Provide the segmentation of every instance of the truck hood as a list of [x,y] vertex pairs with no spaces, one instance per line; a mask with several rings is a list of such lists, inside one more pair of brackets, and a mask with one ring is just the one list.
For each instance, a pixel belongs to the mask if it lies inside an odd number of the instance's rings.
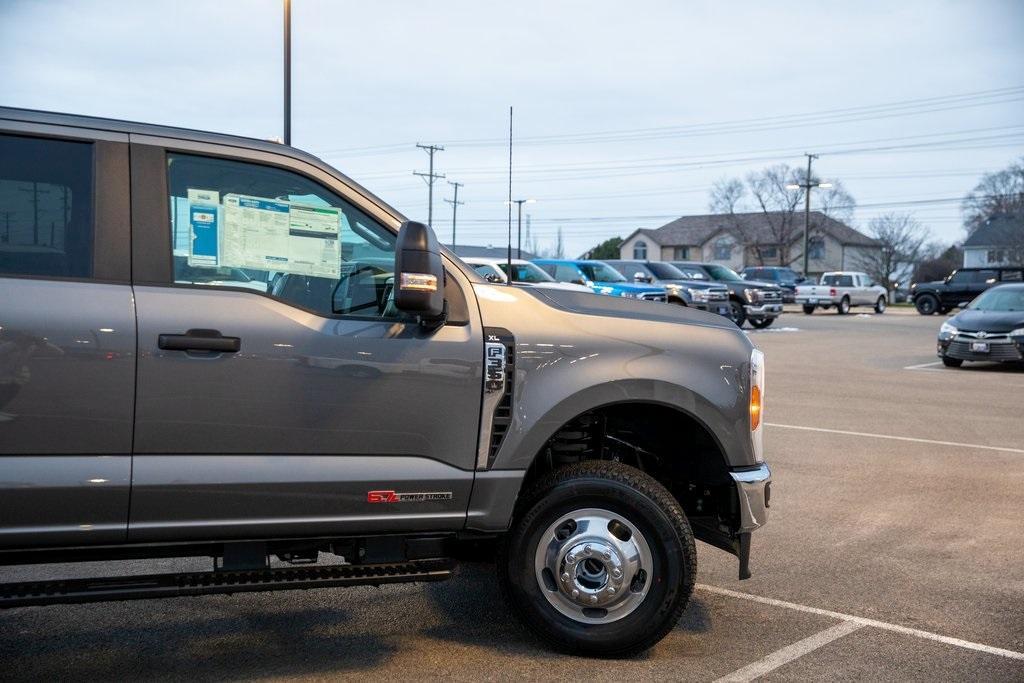
[[1020,328],[1024,328],[1024,312],[1017,311],[1013,312],[985,311],[968,309],[961,312],[950,319],[949,323],[961,330],[968,331],[983,331],[997,333],[1005,333]]
[[528,292],[547,305],[571,313],[609,317],[633,320],[644,320],[657,322],[698,324],[733,330],[737,329],[734,323],[726,317],[688,307],[679,306],[658,302],[651,302],[626,298],[603,296],[594,296],[593,294],[562,290],[531,288]]
[[743,282],[743,286],[754,289],[758,289],[781,290],[781,287],[775,283],[772,283],[764,281],[748,280]]

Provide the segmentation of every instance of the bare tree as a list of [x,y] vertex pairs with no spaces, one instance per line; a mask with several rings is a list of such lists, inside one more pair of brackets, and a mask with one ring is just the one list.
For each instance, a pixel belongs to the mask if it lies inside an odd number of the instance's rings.
[[872,279],[891,291],[893,282],[898,278],[910,275],[910,271],[926,254],[930,237],[930,232],[909,213],[888,213],[874,218],[869,223],[868,232],[879,244],[880,249],[861,252],[858,258],[859,265]]
[[[804,220],[803,215],[804,189],[792,190],[786,186],[807,184],[805,171],[782,163],[748,174],[745,179],[722,179],[714,183],[710,195],[709,208],[713,213],[725,216],[727,225],[751,252],[758,265],[788,264],[802,257],[802,253],[790,253],[801,249]],[[841,182],[832,180],[832,188],[814,190],[815,209],[838,220],[848,220],[855,206],[854,198],[843,188]],[[778,258],[772,258],[772,264],[765,264],[765,247],[778,248]],[[738,213],[760,213],[760,221],[741,220]],[[821,227],[812,215],[810,235],[820,234]]]
[[961,206],[966,232],[970,235],[988,219],[998,214],[1014,214],[1024,216],[1024,156],[1021,159],[1002,170],[984,175],[975,187],[964,199]]

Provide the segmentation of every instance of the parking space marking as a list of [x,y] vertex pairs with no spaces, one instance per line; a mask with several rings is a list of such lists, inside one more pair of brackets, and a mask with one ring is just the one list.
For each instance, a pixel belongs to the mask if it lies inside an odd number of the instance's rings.
[[909,370],[924,370],[928,369],[930,370],[933,366],[942,365],[942,361],[936,361],[932,362],[906,366],[902,369]]
[[840,623],[790,645],[780,649],[753,663],[718,679],[715,683],[748,683],[827,644],[865,627],[867,625],[846,619]]
[[881,621],[785,601],[731,590],[705,584],[697,584],[695,588],[706,592],[822,616],[829,617],[862,625],[938,642],[957,647],[1012,659],[1024,661],[1024,653],[983,644]]
[[973,449],[988,450],[1020,454],[1024,454],[1024,449],[1018,448],[993,446],[947,441],[871,433],[793,425],[774,423],[764,423],[770,427],[838,434],[843,435],[902,441]]

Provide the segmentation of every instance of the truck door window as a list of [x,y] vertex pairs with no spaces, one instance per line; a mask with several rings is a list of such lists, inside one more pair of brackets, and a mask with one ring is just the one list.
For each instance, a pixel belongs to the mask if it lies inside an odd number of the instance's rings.
[[168,155],[170,230],[175,283],[213,287],[233,287],[268,294],[285,302],[325,316],[401,317],[392,304],[395,234],[346,201],[309,178],[286,170],[237,161],[176,154]]
[[93,249],[92,144],[86,143],[5,135],[0,135],[0,275],[7,274],[52,277],[88,278],[92,275]]

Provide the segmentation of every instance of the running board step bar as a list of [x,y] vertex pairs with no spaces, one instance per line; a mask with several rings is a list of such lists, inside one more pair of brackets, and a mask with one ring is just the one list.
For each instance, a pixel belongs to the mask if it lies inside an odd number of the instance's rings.
[[402,563],[289,567],[252,570],[222,571],[55,580],[0,584],[0,608],[42,605],[146,599],[262,591],[289,590],[398,583],[443,581],[451,577],[452,567],[450,560],[431,560]]

